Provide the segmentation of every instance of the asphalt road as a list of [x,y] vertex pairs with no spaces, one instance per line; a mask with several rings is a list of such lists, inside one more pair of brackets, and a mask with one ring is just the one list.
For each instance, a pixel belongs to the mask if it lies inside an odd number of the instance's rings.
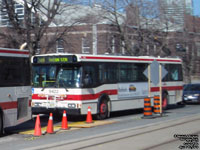
[[[46,134],[42,136],[38,137],[28,134],[22,134],[13,130],[9,130],[10,132],[9,134],[1,138],[0,139],[0,147],[5,150],[18,149],[86,149],[115,149],[125,149],[148,150],[146,149],[155,150],[160,148],[166,150],[163,148],[169,149],[171,145],[174,149],[183,144],[183,143],[180,139],[174,138],[174,134],[182,134],[180,135],[192,134],[199,135],[200,129],[199,125],[200,121],[200,105],[188,105],[184,107],[173,107],[165,112],[162,117],[157,117],[153,119],[142,119],[143,113],[142,115],[141,110],[135,110],[113,113],[111,114],[111,118],[106,120],[108,123],[103,124],[95,126],[88,127],[72,128],[67,131],[60,131],[53,134]],[[28,129],[34,128],[34,119],[16,128],[18,131],[22,127]],[[69,118],[69,124],[75,124],[79,122],[84,120],[84,117],[77,120],[73,118]],[[48,116],[43,116],[41,118],[43,125],[48,120]],[[58,118],[54,120],[56,126],[60,124],[60,122]]]
[[167,121],[163,123],[156,123],[150,126],[146,126],[135,128],[130,128],[126,130],[121,130],[117,132],[112,132],[95,136],[82,140],[73,141],[69,142],[60,142],[55,145],[55,144],[46,145],[38,148],[46,149],[51,150],[62,150],[71,149],[92,150],[96,149],[105,150],[122,150],[120,149],[132,150],[177,150],[184,146],[189,146],[184,149],[190,149],[189,147],[199,149],[199,141],[196,141],[199,139],[200,127],[199,129],[200,119],[200,114],[196,114],[198,115],[194,115],[174,120]]

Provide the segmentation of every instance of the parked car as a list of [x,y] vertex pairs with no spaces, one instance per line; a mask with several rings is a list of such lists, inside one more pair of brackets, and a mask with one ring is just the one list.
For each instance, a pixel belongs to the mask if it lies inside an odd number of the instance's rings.
[[186,103],[191,103],[189,102],[196,103],[200,103],[200,82],[199,84],[197,83],[195,84],[188,84],[184,85],[183,92],[183,102]]

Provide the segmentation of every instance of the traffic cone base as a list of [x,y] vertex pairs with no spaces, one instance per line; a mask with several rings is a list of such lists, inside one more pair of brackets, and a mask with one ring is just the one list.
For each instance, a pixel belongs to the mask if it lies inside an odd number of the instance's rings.
[[40,119],[39,115],[37,115],[36,121],[35,125],[34,136],[41,136],[42,134],[41,128]]
[[53,134],[54,133],[53,122],[53,114],[51,112],[49,118],[46,132],[50,134]]
[[68,129],[68,124],[66,112],[64,109],[62,121],[62,125],[61,129],[64,130],[68,130],[69,128]]

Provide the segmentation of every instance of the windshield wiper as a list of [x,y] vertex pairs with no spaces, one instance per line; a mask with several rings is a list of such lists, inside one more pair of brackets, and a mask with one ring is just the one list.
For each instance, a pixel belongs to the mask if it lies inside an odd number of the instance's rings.
[[40,90],[43,91],[45,91],[43,90],[47,87],[44,87]]
[[66,91],[67,93],[68,91],[68,90],[64,83],[62,81],[62,84],[64,88]]
[[62,86],[66,91],[67,93],[68,91],[68,90],[64,83],[63,82],[59,83],[60,82],[56,81],[55,88],[59,88],[61,84]]

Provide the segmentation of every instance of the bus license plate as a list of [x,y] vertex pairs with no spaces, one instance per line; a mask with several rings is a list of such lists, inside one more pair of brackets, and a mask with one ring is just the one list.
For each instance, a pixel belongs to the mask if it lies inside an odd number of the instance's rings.
[[57,105],[54,103],[46,103],[45,107],[49,108],[53,108]]

